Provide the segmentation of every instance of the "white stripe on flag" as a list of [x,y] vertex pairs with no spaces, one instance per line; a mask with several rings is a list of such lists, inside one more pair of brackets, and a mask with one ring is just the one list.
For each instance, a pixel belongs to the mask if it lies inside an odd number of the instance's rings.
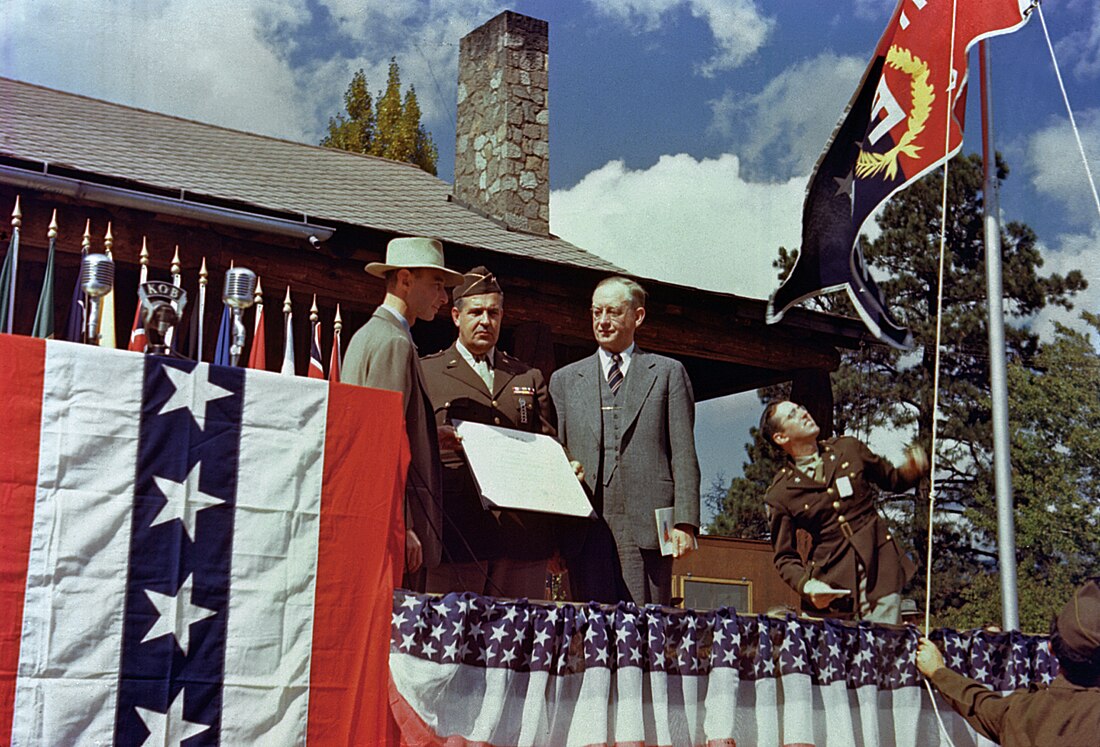
[[307,722],[309,678],[328,391],[328,382],[285,377],[263,371],[246,372],[235,521],[223,699],[222,742],[228,744],[303,744]]
[[12,734],[12,744],[109,744],[113,741],[130,537],[143,372],[131,352],[109,352],[63,342],[47,341],[38,476]]

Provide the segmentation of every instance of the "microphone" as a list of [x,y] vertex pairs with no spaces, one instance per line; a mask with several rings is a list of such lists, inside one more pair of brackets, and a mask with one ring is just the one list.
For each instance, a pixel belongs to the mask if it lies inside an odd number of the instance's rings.
[[147,342],[146,353],[156,355],[172,355],[167,343],[169,332],[178,322],[187,303],[186,291],[172,283],[161,281],[152,281],[139,285],[138,293],[143,313]]
[[256,274],[248,268],[240,267],[233,267],[228,270],[225,277],[223,293],[223,303],[230,308],[232,318],[233,332],[230,348],[230,365],[236,367],[245,343],[247,332],[242,318],[243,310],[253,305],[257,278]]
[[82,257],[78,282],[84,294],[88,296],[89,300],[86,329],[86,342],[93,344],[98,344],[101,307],[101,298],[112,290],[114,281],[114,264],[112,259],[105,254],[98,254],[90,253]]

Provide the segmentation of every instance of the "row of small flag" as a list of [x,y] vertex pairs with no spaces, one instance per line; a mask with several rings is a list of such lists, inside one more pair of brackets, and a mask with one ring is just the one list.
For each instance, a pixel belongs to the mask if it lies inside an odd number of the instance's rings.
[[[18,196],[12,215],[12,232],[0,274],[0,332],[12,334],[14,327],[20,235],[23,220]],[[54,265],[58,226],[56,209],[52,216],[48,232],[49,245],[45,272],[31,335],[40,338],[55,338],[54,303]],[[262,287],[257,278],[253,338],[247,367],[266,370],[265,320]],[[61,339],[84,343],[87,304],[78,278],[74,284],[70,310]],[[326,379],[321,349],[321,324],[315,294],[310,312],[311,328],[310,354],[307,377]],[[204,257],[199,274],[198,310],[192,314],[195,359],[202,360],[204,323],[208,272]],[[114,288],[101,299],[101,320],[97,345],[117,348],[114,293]],[[296,374],[290,290],[288,285],[284,303],[284,348],[279,372],[290,375]],[[231,319],[229,307],[223,306],[213,361],[217,365],[230,365]],[[334,319],[334,331],[327,378],[338,382],[342,363],[341,348],[342,323],[338,304]],[[127,346],[130,351],[145,352],[147,341],[139,304],[136,308]],[[149,253],[143,237],[140,259],[139,285],[148,281]],[[178,288],[183,284],[178,245],[171,263],[171,280]],[[86,224],[81,253],[85,255],[92,249],[90,219]],[[113,237],[109,222],[104,238],[104,253],[112,257]],[[167,343],[177,349],[178,335],[172,334]]]

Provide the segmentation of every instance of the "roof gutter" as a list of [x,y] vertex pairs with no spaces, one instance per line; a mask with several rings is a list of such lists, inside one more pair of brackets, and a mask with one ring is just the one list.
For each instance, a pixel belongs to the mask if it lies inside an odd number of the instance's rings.
[[304,216],[302,222],[220,207],[200,204],[181,198],[177,199],[45,173],[49,164],[43,164],[44,171],[40,173],[0,164],[0,182],[53,194],[61,194],[79,199],[169,215],[243,229],[258,231],[307,240],[313,247],[329,239],[336,229],[309,223]]

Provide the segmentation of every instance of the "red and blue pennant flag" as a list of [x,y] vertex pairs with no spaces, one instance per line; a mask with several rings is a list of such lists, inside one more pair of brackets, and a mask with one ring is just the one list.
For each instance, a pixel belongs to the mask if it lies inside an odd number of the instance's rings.
[[307,375],[310,378],[321,379],[325,378],[324,374],[321,349],[321,336],[320,321],[313,321],[312,323],[309,367]]
[[[985,744],[941,698],[936,702],[952,739],[945,740],[914,660],[920,632],[913,626],[875,626],[838,621],[739,615],[729,608],[710,611],[674,610],[652,606],[555,605],[493,599],[472,594],[418,595],[398,590],[393,603],[390,660],[393,708],[405,745],[458,747],[591,745],[851,747],[855,745],[907,747],[969,746]],[[1052,680],[1058,667],[1044,636],[937,631],[931,637],[943,643],[949,665],[999,691]]]
[[0,335],[0,413],[5,424],[0,436],[0,675],[0,744],[41,745],[391,744],[396,734],[386,697],[389,615],[403,551],[402,498],[407,455],[400,394],[54,341]]
[[867,267],[857,241],[864,223],[884,201],[957,153],[962,146],[967,72],[967,51],[980,39],[1017,30],[1025,23],[1030,0],[984,0],[957,4],[957,17],[952,18],[954,3],[900,1],[845,114],[811,176],[803,211],[801,247],[794,267],[768,303],[767,322],[778,322],[789,308],[803,300],[827,292],[845,290],[873,335],[903,350],[912,347],[911,333],[891,315],[883,294]]

